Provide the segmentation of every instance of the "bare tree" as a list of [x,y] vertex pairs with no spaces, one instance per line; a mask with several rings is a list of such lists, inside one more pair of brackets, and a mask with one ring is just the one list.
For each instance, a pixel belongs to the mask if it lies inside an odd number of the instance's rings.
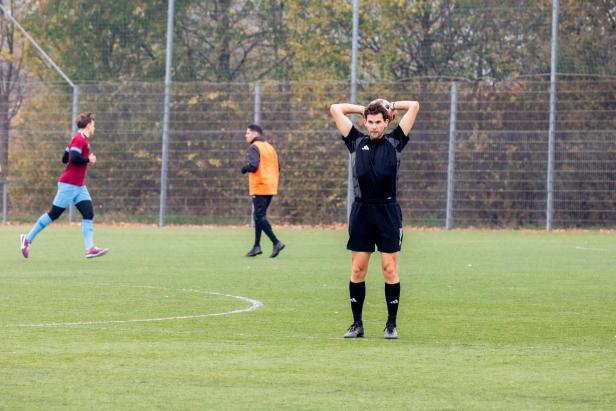
[[213,0],[205,2],[195,2],[177,13],[177,26],[176,31],[179,55],[176,64],[175,79],[205,80],[222,82],[248,81],[267,77],[271,75],[284,78],[287,66],[285,49],[284,10],[284,2],[277,0]]

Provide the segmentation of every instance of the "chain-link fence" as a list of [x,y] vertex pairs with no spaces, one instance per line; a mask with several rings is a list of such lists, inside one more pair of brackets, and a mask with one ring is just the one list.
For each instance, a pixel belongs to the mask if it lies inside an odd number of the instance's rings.
[[[247,179],[238,172],[245,160],[245,127],[255,119],[255,106],[268,139],[277,147],[282,164],[280,193],[271,207],[272,220],[278,223],[307,224],[344,223],[346,216],[347,170],[348,154],[329,115],[330,103],[348,101],[349,83],[332,82],[264,82],[258,88],[260,105],[255,105],[255,83],[218,83],[173,83],[169,144],[168,194],[165,219],[167,223],[209,223],[232,224],[249,222],[251,203],[247,193]],[[545,226],[548,144],[549,80],[544,78],[494,83],[457,83],[456,114],[452,119],[452,82],[426,78],[408,82],[360,84],[357,99],[364,103],[378,96],[394,100],[417,99],[422,107],[404,154],[400,172],[399,197],[406,223],[433,226],[445,226],[449,190],[452,226]],[[80,111],[95,111],[98,130],[90,143],[99,160],[89,171],[87,183],[94,199],[97,221],[158,222],[160,204],[162,109],[163,83],[86,83],[80,85]],[[569,77],[559,77],[554,184],[554,227],[598,227],[616,225],[616,79]],[[30,221],[48,208],[55,192],[55,181],[63,167],[61,155],[70,137],[72,90],[65,86],[31,83],[11,132],[10,177],[6,215],[9,221]],[[449,152],[452,120],[454,124],[455,157]],[[453,167],[452,178],[448,181],[448,167]]]

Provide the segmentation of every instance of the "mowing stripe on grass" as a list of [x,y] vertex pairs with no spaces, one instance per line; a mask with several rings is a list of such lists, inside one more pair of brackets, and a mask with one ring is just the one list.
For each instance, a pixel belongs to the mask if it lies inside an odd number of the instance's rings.
[[592,251],[608,251],[607,249],[603,248],[586,247],[576,246],[575,248],[579,250]]

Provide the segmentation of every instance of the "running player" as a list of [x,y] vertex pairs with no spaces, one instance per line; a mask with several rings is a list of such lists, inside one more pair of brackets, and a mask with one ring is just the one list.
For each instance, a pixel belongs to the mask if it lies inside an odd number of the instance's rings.
[[82,230],[85,246],[85,258],[92,258],[105,255],[109,250],[108,248],[99,248],[93,245],[93,218],[94,214],[92,200],[85,184],[85,177],[88,166],[96,164],[96,156],[90,152],[89,139],[93,136],[95,129],[95,122],[94,115],[89,112],[78,115],[77,122],[78,130],[72,138],[63,155],[62,162],[68,165],[60,176],[57,184],[58,188],[50,211],[41,215],[28,234],[21,234],[20,239],[21,254],[28,259],[30,247],[35,238],[42,230],[59,217],[72,202],[82,215]]

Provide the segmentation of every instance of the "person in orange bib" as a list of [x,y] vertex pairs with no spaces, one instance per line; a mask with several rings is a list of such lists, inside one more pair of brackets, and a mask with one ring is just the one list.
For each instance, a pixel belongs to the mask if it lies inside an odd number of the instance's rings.
[[279,165],[277,153],[273,146],[265,140],[262,128],[258,125],[252,124],[247,127],[245,136],[246,142],[250,145],[247,152],[247,164],[240,169],[243,174],[249,173],[249,193],[252,197],[255,234],[255,243],[245,256],[252,257],[262,254],[260,243],[262,231],[272,240],[273,248],[270,258],[276,258],[286,245],[279,241],[266,217],[266,213],[274,195],[277,195],[279,178]]

